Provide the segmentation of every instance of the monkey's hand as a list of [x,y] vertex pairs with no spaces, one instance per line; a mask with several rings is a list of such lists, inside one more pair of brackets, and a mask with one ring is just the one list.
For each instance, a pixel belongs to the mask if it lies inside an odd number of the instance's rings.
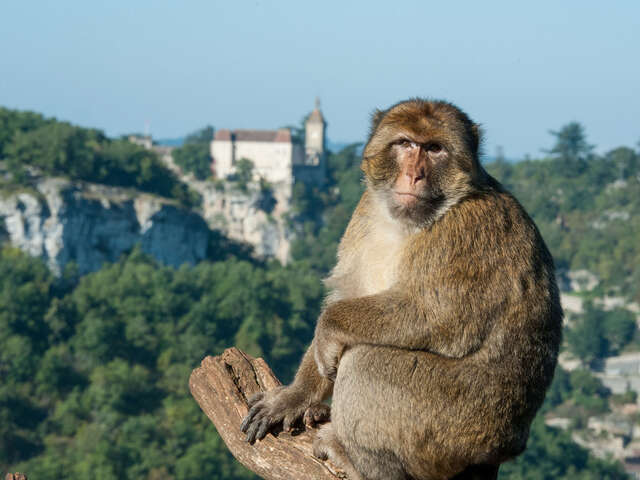
[[309,427],[328,420],[330,413],[329,407],[323,403],[310,404],[308,393],[302,392],[293,386],[282,386],[270,391],[258,393],[249,399],[248,404],[250,408],[248,413],[241,425],[241,430],[246,433],[246,438],[249,443],[253,443],[256,439],[260,440],[265,437],[272,427],[282,422],[282,431],[290,431],[295,423],[304,417],[304,424]]

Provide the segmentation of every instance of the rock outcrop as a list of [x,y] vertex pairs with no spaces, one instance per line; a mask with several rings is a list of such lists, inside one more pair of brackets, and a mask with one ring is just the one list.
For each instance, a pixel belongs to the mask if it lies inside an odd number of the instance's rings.
[[71,261],[76,263],[81,274],[97,270],[106,262],[116,261],[124,253],[139,245],[142,250],[167,265],[178,266],[184,263],[193,264],[206,258],[210,235],[210,230],[201,215],[180,207],[175,201],[126,189],[66,180],[61,178],[42,178],[34,180],[33,188],[10,192],[0,192],[0,224],[3,235],[10,243],[34,256],[42,257],[57,274]]
[[203,217],[211,228],[221,231],[231,239],[249,244],[254,248],[255,255],[259,257],[275,257],[284,264],[288,261],[292,234],[287,226],[286,215],[290,208],[291,184],[272,184],[269,189],[261,190],[258,183],[254,182],[244,191],[235,188],[231,182],[223,183],[216,183],[209,181],[196,181],[187,179],[186,183],[193,189],[200,193],[203,199],[202,208]]

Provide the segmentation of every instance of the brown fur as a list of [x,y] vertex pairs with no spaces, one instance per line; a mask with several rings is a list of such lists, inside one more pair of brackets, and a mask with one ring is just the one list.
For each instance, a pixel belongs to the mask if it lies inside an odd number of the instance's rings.
[[[298,417],[333,392],[332,423],[322,428],[316,449],[366,479],[406,479],[493,478],[499,464],[524,450],[531,421],[541,404],[555,368],[561,332],[561,312],[552,259],[536,227],[517,201],[483,170],[478,161],[479,130],[462,111],[445,102],[411,100],[396,105],[376,116],[362,162],[368,186],[341,241],[337,264],[327,282],[330,292],[312,343],[291,386],[258,398],[243,427],[251,438],[263,436],[273,423]],[[488,473],[473,477],[473,466],[483,464]],[[417,196],[397,196],[399,186],[410,189]]]

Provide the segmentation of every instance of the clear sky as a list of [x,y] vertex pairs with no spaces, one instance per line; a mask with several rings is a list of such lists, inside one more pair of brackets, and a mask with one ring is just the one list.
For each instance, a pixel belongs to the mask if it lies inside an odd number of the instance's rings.
[[411,96],[443,98],[456,103],[485,127],[487,154],[501,144],[510,159],[529,153],[534,157],[553,142],[548,132],[576,119],[584,124],[590,141],[602,151],[621,145],[635,146],[640,137],[640,1],[438,1],[223,1],[68,0],[48,1],[14,0],[0,3],[0,105],[37,111],[84,126],[98,127],[111,135],[143,130],[147,121],[155,138],[178,137],[211,123],[215,128],[273,128],[297,122],[313,107],[314,97],[320,96],[332,141],[358,141],[365,138],[371,111]]

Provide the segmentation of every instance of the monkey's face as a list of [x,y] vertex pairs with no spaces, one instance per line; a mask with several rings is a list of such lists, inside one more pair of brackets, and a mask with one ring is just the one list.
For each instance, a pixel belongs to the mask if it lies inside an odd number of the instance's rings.
[[449,155],[444,146],[437,142],[433,141],[422,143],[412,136],[403,136],[391,145],[390,157],[394,159],[396,173],[389,187],[392,198],[399,207],[414,208],[422,202],[431,203],[438,200],[442,195],[439,185],[438,175],[446,169],[446,165]]
[[385,199],[393,216],[419,224],[431,221],[442,208],[455,202],[468,191],[478,172],[477,157],[477,145],[479,140],[476,127],[463,112],[449,104],[442,102],[429,102],[421,100],[412,100],[397,105],[385,112],[379,112],[374,119],[371,136],[364,152],[363,169],[370,187]]

